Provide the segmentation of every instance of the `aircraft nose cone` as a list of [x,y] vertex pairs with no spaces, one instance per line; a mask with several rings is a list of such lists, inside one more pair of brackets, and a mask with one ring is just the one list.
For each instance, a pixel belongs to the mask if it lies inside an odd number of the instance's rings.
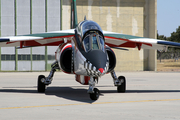
[[98,71],[101,67],[104,71],[104,67],[106,66],[107,58],[107,54],[101,50],[92,50],[88,52],[86,57],[89,62],[94,66],[97,68]]
[[84,64],[84,68],[86,69],[88,75],[90,76],[94,76],[99,77],[103,75],[107,72],[108,68],[107,59],[107,54],[101,50],[92,50],[88,52],[85,57],[86,57],[87,60],[86,60]]
[[97,69],[102,73],[104,72],[104,69],[102,68]]

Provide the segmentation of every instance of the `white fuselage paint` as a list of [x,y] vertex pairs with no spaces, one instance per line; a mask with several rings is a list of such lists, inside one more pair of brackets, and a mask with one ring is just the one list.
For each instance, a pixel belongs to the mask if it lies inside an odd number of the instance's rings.
[[73,39],[71,43],[72,43],[73,52],[74,62],[74,73],[80,75],[87,75],[86,69],[84,68],[84,64],[86,60],[86,59],[81,53],[77,47],[75,45]]

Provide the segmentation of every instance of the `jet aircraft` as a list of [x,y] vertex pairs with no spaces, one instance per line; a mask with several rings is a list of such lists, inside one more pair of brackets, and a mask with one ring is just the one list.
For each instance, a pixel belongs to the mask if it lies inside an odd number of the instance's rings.
[[61,70],[68,74],[75,74],[76,81],[83,85],[89,85],[88,92],[92,100],[97,100],[99,97],[100,91],[94,86],[98,80],[98,78],[108,73],[110,73],[113,79],[114,85],[117,86],[117,92],[126,92],[126,80],[124,76],[117,77],[115,73],[114,69],[116,65],[116,58],[115,54],[111,48],[115,48],[125,50],[124,47],[131,48],[137,48],[138,50],[145,49],[157,49],[162,50],[169,46],[180,47],[180,43],[166,41],[154,39],[122,34],[113,32],[103,31],[99,25],[95,22],[91,20],[86,20],[86,17],[83,22],[77,23],[76,0],[72,0],[72,12],[71,23],[72,29],[42,33],[4,37],[0,37],[0,47],[17,46],[20,48],[32,47],[37,46],[58,46],[55,52],[55,56],[56,60],[51,66],[52,67],[49,75],[46,78],[43,74],[38,76],[37,87],[37,92],[45,92],[46,86],[50,85],[53,79],[53,76],[56,70]]

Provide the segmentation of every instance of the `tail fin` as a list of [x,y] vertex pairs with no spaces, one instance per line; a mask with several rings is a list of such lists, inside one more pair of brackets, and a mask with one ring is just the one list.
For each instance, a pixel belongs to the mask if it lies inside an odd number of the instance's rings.
[[71,0],[71,29],[74,28],[78,25],[77,16],[76,2],[76,0]]

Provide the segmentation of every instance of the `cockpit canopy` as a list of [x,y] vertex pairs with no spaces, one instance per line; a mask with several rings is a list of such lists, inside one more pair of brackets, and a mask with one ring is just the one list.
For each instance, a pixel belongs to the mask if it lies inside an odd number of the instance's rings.
[[85,52],[89,52],[91,50],[103,50],[101,51],[105,52],[104,47],[104,41],[102,37],[103,36],[101,36],[95,32],[95,33],[87,35],[83,40],[82,44],[85,51]]
[[81,36],[82,38],[88,30],[97,30],[101,32],[102,33],[103,33],[101,28],[96,22],[88,20],[86,20],[84,21],[80,23],[79,22],[78,28],[78,32]]

